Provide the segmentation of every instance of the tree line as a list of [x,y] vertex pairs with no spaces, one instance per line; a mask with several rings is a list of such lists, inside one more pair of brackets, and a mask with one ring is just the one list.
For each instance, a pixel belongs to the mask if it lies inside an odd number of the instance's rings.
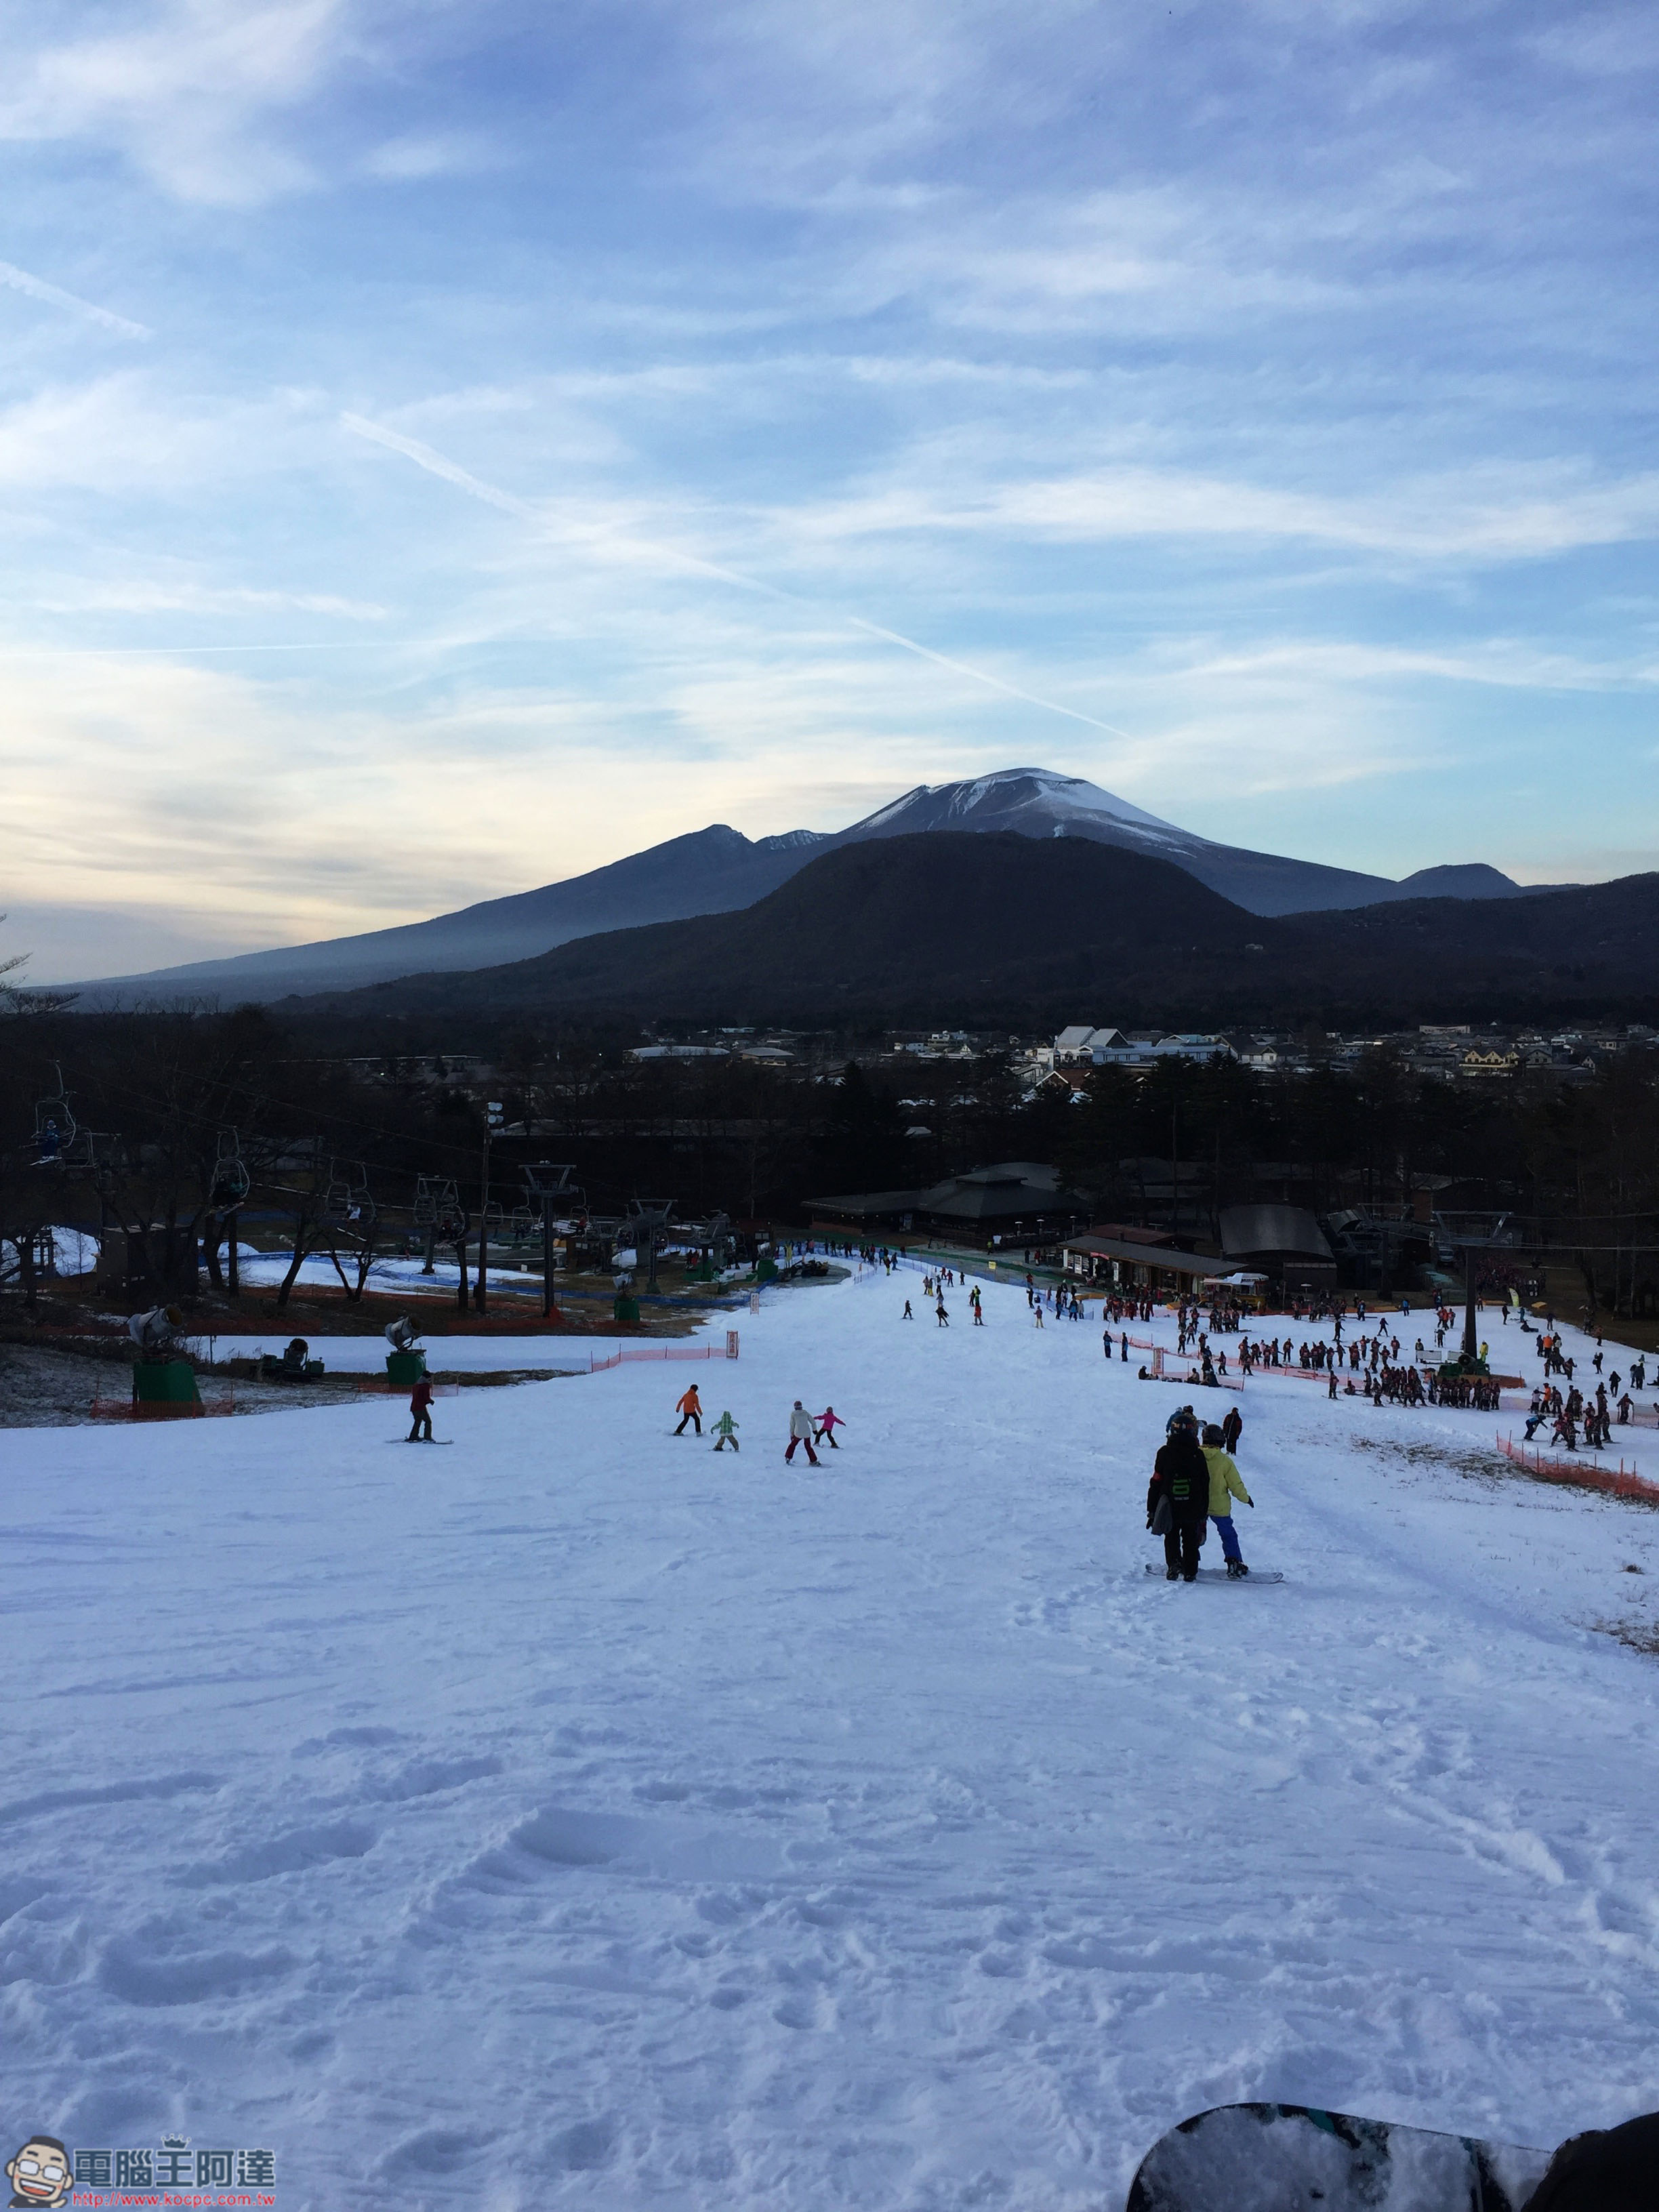
[[488,1093],[501,1107],[491,1155],[492,1188],[511,1206],[526,1160],[567,1162],[592,1213],[621,1216],[632,1199],[674,1200],[681,1217],[802,1223],[817,1199],[855,1191],[913,1189],[994,1160],[1050,1163],[1096,1217],[1133,1222],[1173,1200],[1176,1228],[1212,1233],[1223,1206],[1281,1191],[1322,1212],[1339,1206],[1408,1216],[1424,1185],[1523,1222],[1526,1238],[1578,1273],[1589,1303],[1617,1313],[1650,1313],[1659,1301],[1659,1053],[1629,1049],[1567,1086],[1551,1074],[1450,1085],[1416,1073],[1385,1048],[1289,1076],[1219,1062],[1165,1061],[1146,1073],[1090,1068],[1030,1090],[1006,1049],[969,1061],[892,1061],[857,1036],[804,1039],[782,1066],[728,1059],[635,1060],[616,1030],[563,1027],[503,1035],[483,1080],[436,1056],[349,1048],[366,1041],[265,1009],[89,1014],[14,988],[0,996],[0,1283],[31,1297],[43,1232],[58,1224],[120,1232],[146,1295],[191,1298],[204,1261],[210,1293],[235,1295],[237,1226],[254,1220],[290,1255],[284,1297],[308,1255],[326,1250],[349,1295],[361,1295],[376,1242],[410,1221],[419,1178],[480,1204]]

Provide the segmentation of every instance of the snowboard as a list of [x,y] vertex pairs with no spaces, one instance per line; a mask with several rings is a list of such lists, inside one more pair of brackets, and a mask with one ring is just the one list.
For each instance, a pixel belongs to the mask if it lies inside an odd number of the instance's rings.
[[[1215,1582],[1237,1581],[1241,1583],[1283,1583],[1285,1577],[1282,1571],[1261,1570],[1252,1567],[1245,1577],[1235,1577],[1228,1576],[1224,1569],[1200,1567],[1198,1571],[1198,1579]],[[1147,1575],[1164,1576],[1166,1570],[1163,1565],[1150,1561],[1146,1563],[1145,1571]]]
[[1183,2122],[1160,2138],[1144,2158],[1129,2190],[1126,2212],[1522,2212],[1553,2155],[1547,2151],[1395,2125],[1370,2118],[1275,2103],[1246,2103],[1212,2108]]

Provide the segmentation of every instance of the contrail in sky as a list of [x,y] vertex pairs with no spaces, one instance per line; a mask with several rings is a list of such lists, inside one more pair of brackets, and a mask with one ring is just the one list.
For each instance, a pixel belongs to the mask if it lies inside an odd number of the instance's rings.
[[[486,503],[547,532],[547,517],[532,504],[474,476],[426,444],[349,411],[340,420],[350,432],[404,456],[426,471]],[[837,612],[836,618],[848,627],[890,643],[934,664],[1033,706],[1133,742],[1133,734],[1078,710],[1023,690],[995,675],[938,652],[899,632],[855,615]],[[823,611],[805,596],[678,549],[629,534],[609,532],[611,544],[643,552],[727,582],[738,587],[816,611]]]
[[88,318],[118,334],[137,339],[149,339],[155,333],[147,326],[82,299],[9,263],[0,261],[0,282],[33,299]]

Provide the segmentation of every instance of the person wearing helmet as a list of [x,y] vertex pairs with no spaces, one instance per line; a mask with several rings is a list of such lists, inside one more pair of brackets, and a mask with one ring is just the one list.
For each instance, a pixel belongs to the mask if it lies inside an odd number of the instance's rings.
[[1200,1551],[1206,1535],[1210,1499],[1210,1469],[1199,1442],[1199,1424],[1190,1405],[1177,1409],[1167,1424],[1165,1442],[1158,1453],[1147,1496],[1147,1528],[1164,1536],[1167,1579],[1196,1580]]

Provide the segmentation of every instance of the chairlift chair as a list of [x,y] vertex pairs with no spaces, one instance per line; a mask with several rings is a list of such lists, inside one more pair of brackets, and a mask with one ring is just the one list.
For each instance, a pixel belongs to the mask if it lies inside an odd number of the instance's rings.
[[53,1063],[57,1079],[57,1092],[37,1103],[34,1109],[34,1150],[38,1165],[70,1165],[70,1156],[75,1146],[78,1128],[64,1088],[60,1064]]
[[366,1231],[373,1228],[378,1218],[378,1206],[370,1189],[366,1164],[358,1162],[349,1185],[347,1218],[355,1228]]
[[331,1224],[344,1224],[351,1218],[351,1189],[348,1180],[337,1172],[334,1162],[331,1160],[322,1209],[324,1218]]
[[520,1203],[514,1206],[508,1223],[508,1234],[514,1246],[521,1246],[533,1232],[534,1222],[529,1206]]
[[240,1205],[247,1197],[251,1185],[248,1170],[240,1155],[239,1133],[234,1128],[220,1130],[217,1134],[216,1159],[210,1193],[210,1203],[219,1212],[228,1212]]
[[412,1212],[413,1224],[417,1228],[435,1227],[438,1218],[438,1194],[434,1186],[434,1179],[421,1175],[417,1179]]
[[483,1208],[483,1227],[491,1242],[501,1241],[506,1218],[502,1204],[499,1200],[489,1199]]

